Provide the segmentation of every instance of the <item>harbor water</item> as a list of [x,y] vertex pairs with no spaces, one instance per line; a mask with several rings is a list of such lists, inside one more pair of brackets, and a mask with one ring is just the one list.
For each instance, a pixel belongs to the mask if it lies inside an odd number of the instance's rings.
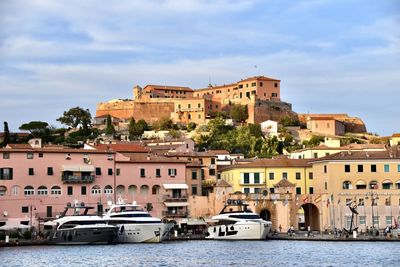
[[190,241],[167,242],[160,244],[129,244],[107,245],[77,246],[36,246],[6,247],[0,248],[0,256],[1,266],[69,266],[193,266],[364,266],[400,266],[400,242],[332,242],[276,241],[272,240],[266,241],[214,241],[194,240]]

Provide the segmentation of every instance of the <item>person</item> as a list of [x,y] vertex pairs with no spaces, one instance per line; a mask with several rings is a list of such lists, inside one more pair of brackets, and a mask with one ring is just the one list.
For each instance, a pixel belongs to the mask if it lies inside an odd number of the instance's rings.
[[307,229],[308,237],[310,237],[311,231],[311,229],[310,224]]
[[279,228],[279,232],[282,232],[282,227],[280,223]]

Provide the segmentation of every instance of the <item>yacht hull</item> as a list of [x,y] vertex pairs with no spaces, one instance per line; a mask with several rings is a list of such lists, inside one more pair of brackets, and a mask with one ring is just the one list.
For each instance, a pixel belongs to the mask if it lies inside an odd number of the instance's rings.
[[248,222],[238,222],[234,224],[218,225],[208,227],[208,234],[207,239],[224,240],[261,240],[266,239],[269,232],[271,228],[271,224],[263,222],[252,222],[246,221]]
[[128,224],[117,224],[118,231],[117,236],[117,242],[120,243],[158,243],[162,242],[162,238],[164,230],[164,223],[140,224],[136,224],[132,223],[132,224],[126,223]]
[[107,244],[115,242],[116,232],[116,227],[108,227],[106,228],[90,228],[68,229],[59,229],[55,231],[50,233],[48,237],[49,244],[64,245],[73,245],[96,244]]

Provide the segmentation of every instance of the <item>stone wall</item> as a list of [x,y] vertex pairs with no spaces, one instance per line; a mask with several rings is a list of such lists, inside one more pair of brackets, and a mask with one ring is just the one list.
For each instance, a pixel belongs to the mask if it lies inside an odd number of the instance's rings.
[[282,117],[287,116],[297,116],[297,114],[292,111],[292,107],[290,103],[274,101],[262,100],[255,100],[254,102],[249,104],[248,107],[249,116],[248,123],[260,123],[267,120],[279,121]]

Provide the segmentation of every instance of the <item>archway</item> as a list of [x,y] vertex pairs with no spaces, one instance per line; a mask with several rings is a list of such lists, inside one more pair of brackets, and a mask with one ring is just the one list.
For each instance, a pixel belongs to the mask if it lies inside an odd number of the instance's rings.
[[319,209],[314,204],[310,203],[306,203],[306,204],[301,205],[298,211],[298,218],[299,230],[307,230],[309,225],[311,229],[311,230],[315,230],[319,231],[320,229],[320,224]]
[[263,209],[262,211],[261,209],[260,216],[261,218],[267,221],[271,221],[272,217],[271,215],[271,211],[267,209]]

